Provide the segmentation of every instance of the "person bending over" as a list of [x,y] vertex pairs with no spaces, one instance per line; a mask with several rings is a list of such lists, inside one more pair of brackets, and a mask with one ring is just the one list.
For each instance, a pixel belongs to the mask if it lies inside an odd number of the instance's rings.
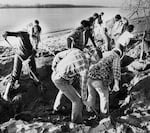
[[[99,57],[95,49],[93,52],[92,52],[88,50],[81,51],[81,50],[76,48],[72,48],[61,52],[56,55],[52,63],[52,69],[53,71],[52,76],[52,80],[55,85],[59,90],[59,91],[56,97],[54,105],[54,110],[59,110],[59,109],[61,106],[61,99],[63,94],[71,101],[72,105],[71,121],[74,123],[82,123],[82,109],[83,105],[82,104],[82,100],[85,100],[87,97],[87,76],[89,67],[91,63],[96,63],[99,59]],[[81,97],[74,87],[72,85],[73,80],[78,76],[81,80]]]
[[34,57],[35,51],[33,49],[32,45],[30,41],[30,36],[28,32],[26,31],[10,32],[6,31],[3,35],[3,36],[7,41],[7,37],[10,36],[17,37],[19,41],[19,44],[16,46],[18,46],[16,51],[15,52],[14,63],[10,81],[7,85],[6,90],[3,97],[7,102],[9,99],[9,93],[12,88],[13,90],[14,85],[17,79],[18,81],[19,79],[22,67],[22,65],[23,61],[28,60],[28,63],[31,71],[30,72],[32,73],[30,73],[33,79],[35,75],[36,76],[38,76],[36,68],[35,58]]
[[[88,97],[87,101],[89,105],[89,107],[91,107],[95,109],[96,99],[96,93],[100,94],[99,95],[100,101],[99,106],[100,104],[100,112],[101,118],[103,118],[108,115],[109,115],[109,87],[110,85],[113,81],[114,79],[114,84],[112,92],[113,91],[119,91],[119,82],[121,77],[120,64],[120,57],[122,56],[122,52],[118,49],[114,49],[108,52],[107,51],[107,56],[103,57],[99,62],[95,64],[89,69],[88,78]],[[91,108],[88,108],[88,112],[92,112]]]

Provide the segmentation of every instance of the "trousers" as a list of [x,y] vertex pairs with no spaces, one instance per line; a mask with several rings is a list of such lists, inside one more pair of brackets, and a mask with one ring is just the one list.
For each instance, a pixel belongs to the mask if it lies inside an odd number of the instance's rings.
[[[100,80],[94,80],[89,78],[88,81],[88,97],[87,101],[91,107],[95,108],[96,96],[96,92],[98,93],[100,100],[100,105],[99,103],[100,107],[100,113],[103,115],[107,114],[109,111],[109,88],[108,88],[104,86],[102,81]],[[91,111],[90,108],[89,111]]]
[[57,73],[53,72],[52,75],[52,80],[55,85],[59,90],[59,91],[56,97],[54,105],[58,105],[60,103],[62,95],[64,94],[71,102],[72,104],[71,119],[72,122],[75,123],[82,123],[82,110],[83,106],[82,101],[78,93],[75,89],[69,82],[69,81],[66,80],[59,76]]

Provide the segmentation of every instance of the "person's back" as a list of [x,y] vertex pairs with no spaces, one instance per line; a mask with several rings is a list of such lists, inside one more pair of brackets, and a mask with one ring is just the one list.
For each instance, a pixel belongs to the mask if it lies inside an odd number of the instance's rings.
[[69,35],[68,39],[67,37],[68,44],[68,48],[77,48],[82,49],[83,45],[83,27],[79,27],[73,31],[71,35]]
[[25,55],[29,53],[31,53],[32,49],[33,48],[30,40],[30,36],[28,32],[24,31],[12,32],[7,32],[9,31],[6,32],[7,36],[13,36],[18,38],[19,40],[19,42],[17,46],[18,46],[17,49],[17,51],[16,51],[18,54]]
[[81,22],[81,26],[79,27],[74,31],[73,32],[67,39],[67,47],[70,48],[77,48],[81,50],[83,50],[83,49],[85,46],[88,40],[88,37],[90,36],[85,36],[85,32],[89,31],[91,24],[90,22],[86,20],[82,20]]
[[[82,99],[85,99],[83,93],[86,88],[87,80],[88,63],[85,61],[83,56],[81,55],[84,55],[82,50],[77,49],[74,48],[63,51],[59,53],[55,56],[53,61],[52,64],[53,73],[52,74],[52,80],[55,85],[59,90],[58,94],[57,94],[53,108],[57,111],[62,105],[62,96],[63,94],[70,100],[72,104],[71,121],[78,124],[82,122],[82,103],[81,98],[82,96]],[[80,97],[78,92],[76,90],[72,84],[73,82],[73,80],[76,76],[77,75],[81,78],[81,97]]]
[[32,45],[30,39],[30,34],[29,36],[28,32],[25,32],[21,31],[17,33],[19,34],[18,35],[21,39],[25,48],[28,49],[32,49]]
[[[79,70],[79,65],[81,70],[83,68],[81,67],[85,68],[87,66],[84,66],[85,64],[85,60],[86,60],[85,56],[81,50],[77,49],[73,49],[71,50],[70,48],[70,50],[66,56],[59,62],[56,68],[56,72],[60,74],[62,76],[67,79],[70,78],[70,79],[75,78],[73,77],[77,74],[79,74],[77,70],[77,67]],[[80,61],[80,66],[79,64]],[[82,63],[83,65],[81,65]]]

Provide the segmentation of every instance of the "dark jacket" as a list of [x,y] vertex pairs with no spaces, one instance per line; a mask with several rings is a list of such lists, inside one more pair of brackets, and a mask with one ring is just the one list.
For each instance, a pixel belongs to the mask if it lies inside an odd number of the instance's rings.
[[28,32],[20,31],[18,32],[6,32],[7,36],[11,36],[18,37],[20,38],[19,43],[18,50],[17,48],[17,53],[21,55],[27,55],[31,53],[32,53],[33,48],[30,40],[30,34],[29,36]]

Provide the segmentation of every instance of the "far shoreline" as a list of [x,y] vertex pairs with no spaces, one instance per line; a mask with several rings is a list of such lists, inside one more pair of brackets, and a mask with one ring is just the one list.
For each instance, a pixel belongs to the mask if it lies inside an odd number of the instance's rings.
[[120,8],[120,6],[109,6],[95,5],[72,5],[60,4],[56,5],[58,4],[50,4],[46,5],[23,5],[25,6],[19,5],[0,5],[0,9],[4,9],[15,8],[21,9],[19,8]]

